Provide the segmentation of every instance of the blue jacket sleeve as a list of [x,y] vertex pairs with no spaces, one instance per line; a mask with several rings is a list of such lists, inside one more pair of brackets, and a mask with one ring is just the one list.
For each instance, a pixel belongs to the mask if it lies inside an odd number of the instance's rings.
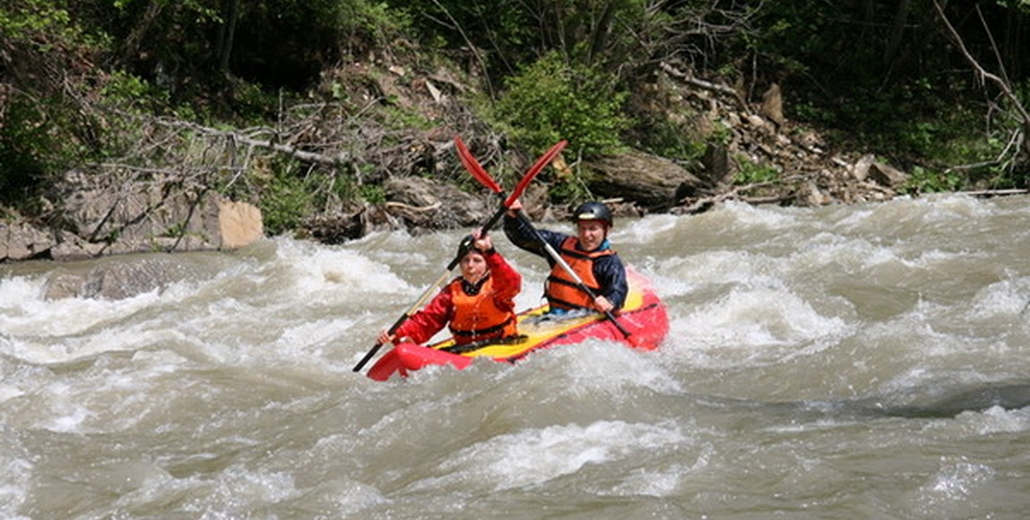
[[[549,265],[553,267],[555,262],[547,253],[545,249],[536,239],[530,226],[520,219],[505,214],[503,226],[506,237],[517,247],[546,259]],[[538,234],[557,251],[568,235],[543,229],[537,229]]]
[[622,309],[628,292],[628,286],[625,268],[617,254],[599,258],[594,264],[594,275],[598,282],[601,288],[600,295],[605,297],[614,305],[615,309]]

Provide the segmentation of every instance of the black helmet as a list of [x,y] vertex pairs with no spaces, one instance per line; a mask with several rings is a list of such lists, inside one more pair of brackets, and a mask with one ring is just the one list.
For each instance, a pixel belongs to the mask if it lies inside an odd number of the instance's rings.
[[462,240],[459,245],[457,252],[457,258],[462,258],[468,253],[472,251],[479,251],[474,248],[475,237],[472,235],[466,235]]
[[574,210],[572,218],[573,222],[589,220],[597,220],[605,222],[609,226],[613,226],[613,221],[611,212],[606,205],[600,202],[592,201],[581,204]]

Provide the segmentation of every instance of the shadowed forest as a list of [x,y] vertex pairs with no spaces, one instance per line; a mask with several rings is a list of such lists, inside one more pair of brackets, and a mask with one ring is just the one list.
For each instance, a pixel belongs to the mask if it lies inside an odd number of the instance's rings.
[[[308,218],[386,202],[383,182],[396,176],[429,178],[476,190],[456,160],[442,161],[440,144],[466,135],[484,162],[503,179],[562,138],[571,143],[563,156],[570,167],[539,176],[551,202],[574,202],[591,196],[584,162],[632,149],[659,156],[694,171],[710,145],[727,139],[727,127],[699,123],[698,104],[681,102],[686,86],[757,104],[772,90],[782,96],[781,132],[818,132],[826,148],[867,150],[910,173],[905,192],[1027,188],[1030,120],[1030,1],[949,2],[942,0],[773,0],[754,2],[716,0],[532,0],[521,2],[458,0],[9,0],[0,7],[0,208],[5,218],[30,218],[54,227],[61,223],[59,179],[69,175],[102,176],[130,170],[137,175],[195,178],[228,198],[252,202],[261,208],[270,234],[294,229]],[[738,160],[735,183],[767,181],[792,174],[758,161]]]

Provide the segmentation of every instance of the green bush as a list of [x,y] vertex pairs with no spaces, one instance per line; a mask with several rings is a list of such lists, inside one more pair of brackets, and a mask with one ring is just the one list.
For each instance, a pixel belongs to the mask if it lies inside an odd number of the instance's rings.
[[263,222],[266,234],[270,236],[278,235],[300,227],[304,216],[310,214],[313,206],[313,198],[303,179],[292,174],[292,168],[280,168],[268,182],[260,189],[259,206],[262,212]]
[[629,127],[630,121],[620,113],[627,94],[616,89],[615,79],[587,67],[566,64],[560,54],[552,52],[526,68],[519,74],[507,79],[507,91],[499,98],[492,115],[509,133],[516,146],[538,151],[545,150],[563,138],[569,141],[570,149],[589,157],[614,152],[621,146],[620,134]]
[[744,156],[738,156],[738,160],[740,167],[733,180],[735,185],[743,185],[767,183],[776,180],[779,176],[779,171],[776,167],[768,165],[761,165],[753,162]]
[[955,191],[961,189],[964,183],[964,179],[962,175],[954,172],[940,172],[934,171],[917,166],[912,169],[911,175],[901,191],[906,193],[913,194],[935,192],[944,192]]
[[67,79],[55,72],[72,68],[90,56],[92,39],[87,37],[72,20],[63,2],[44,0],[11,0],[0,7],[0,96],[0,203],[23,208],[33,203],[33,198],[48,174],[66,168],[81,150],[84,138],[95,137],[96,127],[65,91],[78,91],[80,87],[75,76],[67,75]]

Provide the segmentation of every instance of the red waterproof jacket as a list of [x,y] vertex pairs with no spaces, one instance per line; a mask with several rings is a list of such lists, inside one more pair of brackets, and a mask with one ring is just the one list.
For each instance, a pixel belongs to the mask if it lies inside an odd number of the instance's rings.
[[424,344],[446,326],[450,325],[456,343],[463,344],[481,340],[508,337],[516,334],[515,309],[514,297],[521,291],[522,276],[510,266],[501,254],[487,251],[484,255],[489,273],[479,284],[478,291],[471,295],[467,293],[461,277],[456,278],[446,286],[422,309],[415,313],[395,331],[396,338],[407,338],[418,344]]

